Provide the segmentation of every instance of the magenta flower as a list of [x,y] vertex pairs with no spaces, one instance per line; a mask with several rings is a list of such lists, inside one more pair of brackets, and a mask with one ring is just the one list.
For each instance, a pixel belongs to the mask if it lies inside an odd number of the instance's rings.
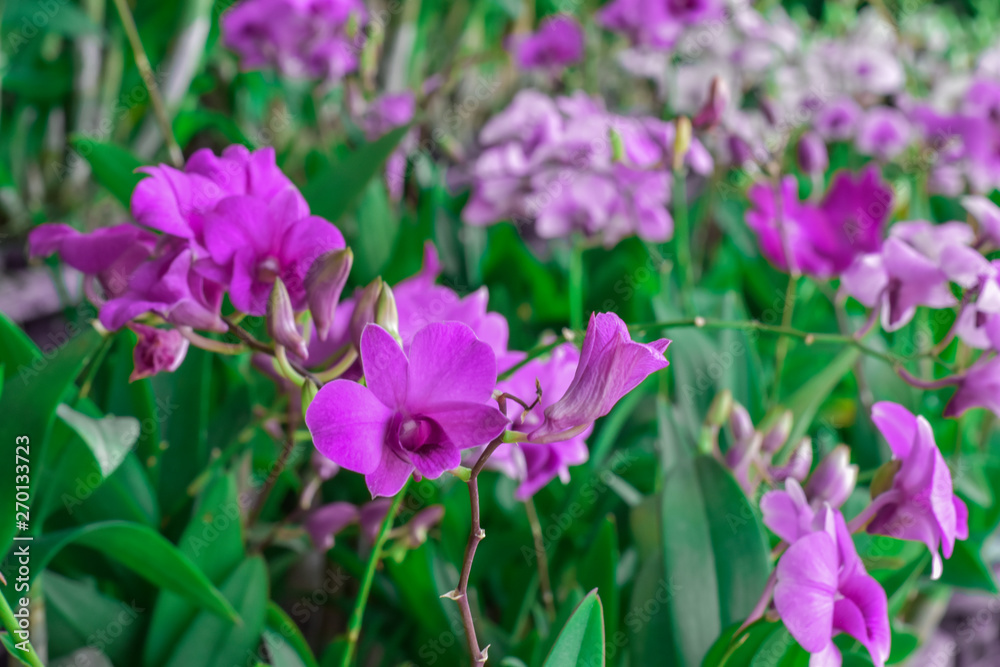
[[979,361],[965,372],[958,383],[957,389],[947,405],[943,414],[947,417],[956,417],[960,416],[970,409],[980,407],[986,408],[1000,417],[1000,357],[995,356],[984,361]]
[[800,202],[797,195],[797,183],[793,177],[786,177],[782,182],[780,203],[776,201],[775,193],[771,185],[759,184],[752,187],[749,196],[754,208],[746,214],[747,223],[757,234],[763,254],[777,267],[787,271],[789,267],[785,252],[785,241],[793,256],[793,263],[799,271],[822,278],[838,275],[849,267],[859,255],[877,251],[881,244],[882,228],[891,210],[892,192],[881,180],[876,169],[865,169],[857,180],[845,171],[836,175],[821,205],[816,207]]
[[[416,108],[416,98],[410,90],[399,93],[386,94],[375,100],[365,112],[360,122],[368,140],[374,140],[399,127],[406,125],[412,121]],[[398,201],[402,196],[407,168],[407,153],[415,147],[417,140],[415,132],[410,130],[387,160],[385,168],[385,176],[391,200]]]
[[686,27],[696,25],[721,16],[725,5],[718,0],[638,0],[613,0],[602,8],[597,16],[598,22],[608,29],[625,34],[634,45],[664,50],[672,48]]
[[933,560],[932,578],[938,578],[942,571],[942,559],[938,551],[939,545],[945,558],[949,558],[953,551],[955,540],[968,538],[968,511],[964,502],[953,493],[951,474],[935,442],[933,432],[927,420],[921,416],[915,416],[899,404],[888,402],[878,402],[872,408],[872,419],[890,446],[894,460],[900,461],[900,467],[893,480],[891,488],[873,500],[874,517],[867,527],[868,533],[887,535],[896,538],[923,542],[931,552]]
[[152,253],[156,244],[156,235],[130,224],[123,224],[97,229],[86,235],[61,222],[41,225],[28,233],[29,253],[32,257],[41,257],[57,253],[67,265],[89,276],[96,276],[104,291],[104,298],[114,298],[124,292],[133,273]]
[[271,67],[289,76],[336,80],[357,69],[359,56],[365,42],[362,32],[360,37],[350,31],[350,26],[359,31],[367,22],[367,12],[360,0],[246,0],[224,14],[220,23],[225,44],[240,55],[242,68],[251,70]]
[[223,294],[222,287],[193,270],[194,252],[182,243],[176,241],[159,257],[141,265],[132,276],[126,290],[103,305],[99,315],[101,323],[109,330],[117,330],[131,320],[149,312],[153,312],[172,324],[222,332],[228,329],[221,319],[220,310]]
[[519,67],[526,70],[533,69],[546,69],[557,72],[567,65],[580,61],[584,51],[584,36],[582,28],[573,18],[567,15],[558,15],[544,19],[535,34],[520,39],[515,46],[515,58]]
[[488,404],[496,383],[496,359],[488,344],[478,340],[470,328],[459,322],[429,324],[414,336],[407,356],[393,336],[377,325],[369,325],[362,336],[361,355],[367,386],[339,379],[322,387],[306,412],[306,421],[318,450],[341,467],[363,474],[373,496],[391,496],[397,493],[414,470],[423,477],[436,478],[461,464],[461,450],[487,444],[502,433],[509,420],[495,407]]
[[797,157],[800,168],[807,174],[823,174],[829,165],[829,158],[826,145],[820,134],[810,131],[803,134],[800,138],[797,147]]
[[528,441],[541,444],[565,441],[586,431],[596,419],[607,414],[622,397],[641,383],[649,375],[670,365],[663,354],[671,341],[662,339],[646,344],[632,342],[626,324],[615,313],[598,313],[591,316],[581,351],[580,361],[569,387],[559,400],[545,409],[543,423],[529,434]]
[[158,373],[175,371],[183,362],[190,342],[177,329],[164,329],[133,323],[130,327],[136,334],[138,339],[133,352],[134,369],[128,380],[133,381],[152,376]]
[[[515,496],[519,500],[530,498],[557,476],[565,483],[569,481],[569,467],[585,463],[589,457],[586,440],[593,429],[588,428],[566,440],[550,444],[536,444],[529,442],[501,445],[489,460],[489,466],[500,470],[520,483]],[[542,423],[544,410],[558,401],[566,392],[572,381],[581,356],[575,345],[567,343],[556,347],[548,358],[531,360],[507,379],[499,383],[497,389],[531,403],[536,395],[536,380],[542,388],[541,402],[525,414],[522,406],[513,401],[508,401],[508,414],[512,421],[511,430],[529,434]]]
[[886,594],[876,580],[867,573],[857,553],[843,517],[840,513],[824,509],[823,529],[811,532],[797,539],[782,556],[775,571],[774,605],[789,632],[801,646],[812,654],[809,664],[815,667],[834,667],[840,665],[842,658],[832,639],[837,634],[846,633],[866,647],[876,667],[883,667],[889,655],[891,638]]

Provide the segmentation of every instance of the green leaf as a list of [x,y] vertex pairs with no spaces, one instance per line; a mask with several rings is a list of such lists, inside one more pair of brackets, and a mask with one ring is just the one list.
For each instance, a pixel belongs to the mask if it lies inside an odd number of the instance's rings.
[[617,532],[614,514],[609,514],[604,519],[593,542],[585,552],[580,562],[579,582],[586,588],[596,589],[607,612],[605,616],[605,636],[609,642],[614,640],[617,630],[620,590],[616,580],[619,557]]
[[147,526],[120,521],[109,521],[51,533],[33,542],[32,578],[45,569],[53,557],[68,545],[89,547],[123,564],[155,585],[178,593],[231,622],[240,620],[235,610],[202,572],[170,542]]
[[91,451],[104,477],[110,476],[119,466],[138,438],[140,429],[138,420],[133,417],[125,417],[107,416],[101,419],[95,419],[77,411],[65,404],[60,404],[56,410],[56,415],[77,434]]
[[112,194],[125,208],[129,209],[132,192],[138,183],[145,175],[134,171],[144,164],[124,148],[113,144],[98,142],[84,136],[75,136],[71,138],[72,147],[88,161],[92,169],[94,178]]
[[236,665],[244,663],[248,653],[256,649],[263,629],[268,598],[268,581],[267,566],[261,556],[254,556],[243,561],[221,587],[223,594],[239,611],[243,623],[234,625],[204,612],[198,615],[180,640],[167,663],[167,667],[215,667],[219,665]]
[[391,131],[373,142],[364,144],[346,156],[336,161],[307,184],[302,190],[303,195],[309,204],[312,214],[325,218],[333,223],[337,223],[343,215],[350,211],[364,192],[368,183],[382,168],[386,161],[409,130],[409,126],[404,126]]
[[[142,614],[147,610],[132,600],[128,602],[110,597],[100,591],[93,581],[80,581],[67,578],[51,571],[46,573],[41,589],[44,593],[46,602],[46,622],[49,645],[49,656],[56,657],[66,655],[81,647],[90,645],[99,646],[115,664],[128,664],[133,650],[143,628]],[[113,625],[116,634],[112,640],[106,630]]]
[[[178,543],[179,551],[198,567],[212,583],[221,584],[245,558],[237,485],[232,475],[218,476],[206,488],[193,511],[192,517]],[[165,590],[157,600],[144,650],[144,664],[151,667],[164,663],[170,654],[170,650],[194,620],[199,610],[189,599]]]
[[277,604],[272,601],[267,606],[265,641],[271,654],[274,667],[318,667],[318,664],[299,628]]
[[390,204],[385,186],[380,180],[373,180],[366,187],[357,208],[353,231],[348,223],[341,225],[342,230],[351,240],[351,246],[354,253],[353,278],[358,284],[366,284],[382,273],[392,253],[394,241],[399,231],[399,221]]
[[67,0],[46,1],[42,0],[19,0],[7,4],[2,16],[3,30],[5,35],[4,42],[17,46],[12,33],[19,34],[23,39],[31,29],[68,36],[100,33],[100,29],[79,6]]
[[580,604],[561,631],[555,644],[546,659],[543,667],[574,667],[578,665],[601,666],[605,665],[604,649],[605,643],[603,613],[601,602],[596,590],[589,593]]
[[[89,325],[82,329],[70,322],[62,335],[69,340],[61,347],[47,345],[44,353],[36,347],[4,316],[0,314],[0,360],[4,363],[6,375],[4,392],[0,400],[0,441],[7,452],[13,453],[13,448],[27,439],[32,481],[36,484],[42,477],[45,445],[49,437],[56,409],[64,394],[73,384],[87,360],[97,351],[102,337]],[[1,493],[0,498],[0,553],[6,553],[15,532],[14,493]],[[0,456],[0,478],[8,485],[14,478],[15,456]]]
[[730,473],[711,457],[699,456],[692,461],[680,463],[666,477],[656,510],[633,514],[633,533],[660,546],[642,565],[633,592],[631,608],[644,610],[637,622],[628,624],[633,636],[631,647],[635,664],[671,663],[696,665],[700,663],[724,627],[745,619],[763,592],[769,573],[769,560],[766,537],[752,506]]
[[805,435],[819,408],[842,379],[853,367],[861,353],[856,347],[849,347],[840,352],[823,370],[802,386],[784,402],[787,408],[792,411],[795,419],[793,428],[787,442],[796,443]]
[[996,579],[989,567],[984,563],[980,552],[981,546],[968,541],[957,541],[951,558],[944,560],[944,566],[939,583],[997,594],[998,590]]

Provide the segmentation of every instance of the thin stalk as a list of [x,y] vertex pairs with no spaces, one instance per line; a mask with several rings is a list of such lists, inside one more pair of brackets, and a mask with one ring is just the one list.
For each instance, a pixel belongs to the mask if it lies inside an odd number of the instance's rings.
[[401,490],[396,494],[382,523],[372,548],[364,573],[352,613],[348,624],[347,643],[340,663],[341,667],[349,667],[353,660],[360,634],[365,609],[372,586],[375,572],[381,559],[384,545],[402,501],[406,494],[410,479],[409,477]]
[[673,209],[675,248],[681,296],[686,312],[690,314],[695,312],[693,293],[694,281],[691,255],[689,215],[687,198],[685,173],[683,167],[673,171]]
[[570,327],[579,331],[583,326],[583,255],[584,245],[582,239],[578,236],[573,239],[573,244],[570,257],[569,276]]
[[149,93],[151,103],[165,141],[170,158],[175,167],[182,168],[184,164],[184,157],[173,133],[170,119],[151,66],[143,46],[132,14],[125,0],[114,0],[117,9],[134,54],[137,67]]
[[556,611],[550,578],[546,550],[540,521],[532,498],[530,497],[524,502],[526,509],[533,538],[542,597],[550,621],[555,618]]
[[[7,631],[12,641],[17,637],[14,633],[18,631],[19,627],[12,610],[4,596],[0,593],[0,622]],[[12,657],[25,662],[32,667],[45,667],[29,641],[28,645],[28,651]]]

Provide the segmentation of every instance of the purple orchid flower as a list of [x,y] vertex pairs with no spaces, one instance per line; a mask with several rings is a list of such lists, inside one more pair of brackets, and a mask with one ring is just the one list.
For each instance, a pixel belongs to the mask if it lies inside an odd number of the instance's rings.
[[670,365],[663,354],[671,341],[662,339],[646,344],[632,342],[626,324],[615,313],[598,313],[592,315],[585,336],[579,363],[571,383],[561,398],[544,410],[544,422],[527,436],[529,441],[538,444],[545,444],[565,441],[586,431],[596,419],[607,414],[621,398],[641,383],[649,375]]
[[242,68],[251,70],[271,67],[291,77],[321,78],[334,81],[357,69],[364,38],[350,35],[350,26],[361,29],[367,21],[367,12],[360,0],[245,0],[223,16],[220,22],[225,44],[240,55]]
[[415,334],[407,355],[390,334],[376,324],[367,326],[362,337],[361,356],[367,386],[341,379],[323,386],[306,412],[306,421],[318,450],[341,467],[364,474],[373,497],[395,495],[413,472],[432,479],[461,464],[461,450],[486,444],[501,434],[509,421],[497,408],[488,404],[496,383],[496,359],[489,345],[477,339],[471,328],[458,322],[431,323]]
[[950,277],[943,265],[942,258],[948,256],[944,249],[957,245],[967,245],[972,242],[972,231],[966,224],[954,222],[937,225],[922,221],[898,223],[893,226],[880,254],[871,254],[860,258],[842,277],[842,289],[867,307],[880,307],[883,328],[887,331],[897,330],[911,320],[918,306],[941,308],[954,306],[957,302],[949,287]]
[[526,70],[535,69],[545,69],[556,72],[568,65],[578,62],[582,59],[584,50],[584,34],[580,25],[569,15],[558,15],[543,20],[536,33],[519,40],[515,46],[515,58],[519,67]]
[[133,323],[130,327],[136,334],[138,339],[133,352],[134,369],[129,379],[131,382],[163,372],[173,372],[180,366],[184,359],[190,342],[176,329],[164,329]]
[[989,199],[982,196],[972,195],[961,198],[962,204],[978,223],[982,234],[996,246],[1000,246],[1000,208]]
[[939,546],[945,558],[949,558],[953,551],[955,540],[968,538],[968,511],[964,502],[953,493],[951,474],[935,442],[933,432],[928,421],[923,416],[915,416],[902,406],[891,402],[879,402],[872,407],[872,420],[885,438],[900,466],[893,479],[892,486],[874,499],[868,511],[875,514],[866,529],[870,533],[923,542],[932,554],[932,578],[939,579],[943,566]]
[[810,667],[838,667],[843,663],[840,653],[832,640],[835,635],[845,632],[866,647],[876,667],[883,667],[890,651],[891,634],[889,625],[887,596],[879,583],[866,572],[856,550],[842,515],[826,507],[822,513],[823,528],[808,533],[794,541],[781,558],[775,571],[774,604],[789,633],[811,654]]
[[173,325],[223,332],[228,329],[219,315],[223,296],[223,287],[193,270],[194,251],[181,242],[175,242],[163,255],[141,265],[132,276],[126,290],[115,298],[110,300],[101,307],[99,317],[102,324],[109,330],[119,329],[131,320],[152,311]]
[[1000,357],[995,356],[982,361],[978,362],[965,372],[958,383],[957,389],[944,410],[944,417],[959,417],[969,409],[983,407],[1000,417]]
[[856,143],[857,147],[861,153],[873,156],[885,161],[891,160],[901,154],[906,148],[912,138],[912,132],[909,122],[904,114],[898,110],[888,107],[877,107],[868,110],[860,122],[857,130]]
[[853,139],[858,124],[863,114],[862,110],[853,99],[844,97],[826,105],[818,112],[814,124],[816,130],[826,141],[847,141]]
[[[399,127],[406,125],[412,121],[416,110],[416,96],[410,91],[383,95],[374,101],[365,112],[360,122],[368,140],[374,140]],[[385,177],[391,199],[396,202],[402,197],[407,169],[407,155],[416,146],[417,138],[415,131],[409,131],[387,160],[385,168]]]
[[124,293],[135,270],[153,254],[157,239],[156,235],[133,225],[125,223],[95,230],[88,234],[82,233],[63,223],[42,224],[29,233],[29,254],[33,257],[42,257],[57,253],[67,265],[89,276],[96,276],[104,291],[104,298],[114,298]]
[[881,244],[882,228],[891,210],[891,191],[881,180],[876,169],[866,169],[857,180],[847,173],[838,173],[819,208],[803,203],[797,197],[797,183],[793,177],[786,177],[782,183],[779,203],[771,186],[759,184],[752,187],[749,196],[754,208],[746,214],[747,223],[757,234],[763,254],[777,267],[787,271],[789,266],[785,251],[786,240],[793,257],[792,262],[799,271],[822,278],[837,275],[849,268],[857,256],[877,251]]

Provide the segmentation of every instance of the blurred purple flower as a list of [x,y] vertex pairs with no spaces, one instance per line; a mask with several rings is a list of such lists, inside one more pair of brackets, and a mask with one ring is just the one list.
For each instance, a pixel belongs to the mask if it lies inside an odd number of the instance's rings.
[[326,551],[333,547],[335,542],[335,535],[351,524],[358,522],[359,518],[359,511],[356,506],[348,502],[333,502],[311,511],[305,522],[305,527],[313,542],[319,549]]
[[904,114],[898,110],[888,107],[875,107],[867,111],[861,120],[857,129],[856,143],[857,147],[862,154],[870,155],[886,161],[893,159],[903,152],[909,144],[912,134],[909,122]]
[[584,34],[580,25],[570,16],[560,14],[543,20],[535,33],[518,39],[514,46],[515,59],[519,67],[526,70],[533,69],[545,69],[556,72],[566,66],[581,61],[584,51]]
[[335,81],[356,70],[365,38],[361,30],[367,21],[367,12],[361,0],[245,0],[222,16],[220,23],[225,44],[240,55],[242,68],[249,70],[273,68],[288,76]]
[[749,197],[754,208],[746,214],[747,223],[756,233],[763,253],[776,267],[787,271],[789,267],[785,252],[785,241],[792,253],[795,268],[804,273],[823,278],[837,275],[849,268],[857,256],[879,250],[881,243],[882,228],[891,210],[892,191],[883,183],[875,169],[869,168],[862,172],[857,180],[847,172],[837,173],[819,208],[799,201],[797,194],[797,182],[792,176],[782,180],[780,204],[776,200],[774,191],[770,185],[759,184],[750,188]]
[[983,407],[1000,417],[1000,357],[994,356],[978,362],[968,369],[957,383],[957,388],[946,407],[944,413],[944,417],[959,417],[971,408]]
[[863,113],[861,109],[853,99],[845,97],[834,101],[826,105],[818,112],[814,124],[815,129],[826,141],[847,141],[853,139],[858,124]]

